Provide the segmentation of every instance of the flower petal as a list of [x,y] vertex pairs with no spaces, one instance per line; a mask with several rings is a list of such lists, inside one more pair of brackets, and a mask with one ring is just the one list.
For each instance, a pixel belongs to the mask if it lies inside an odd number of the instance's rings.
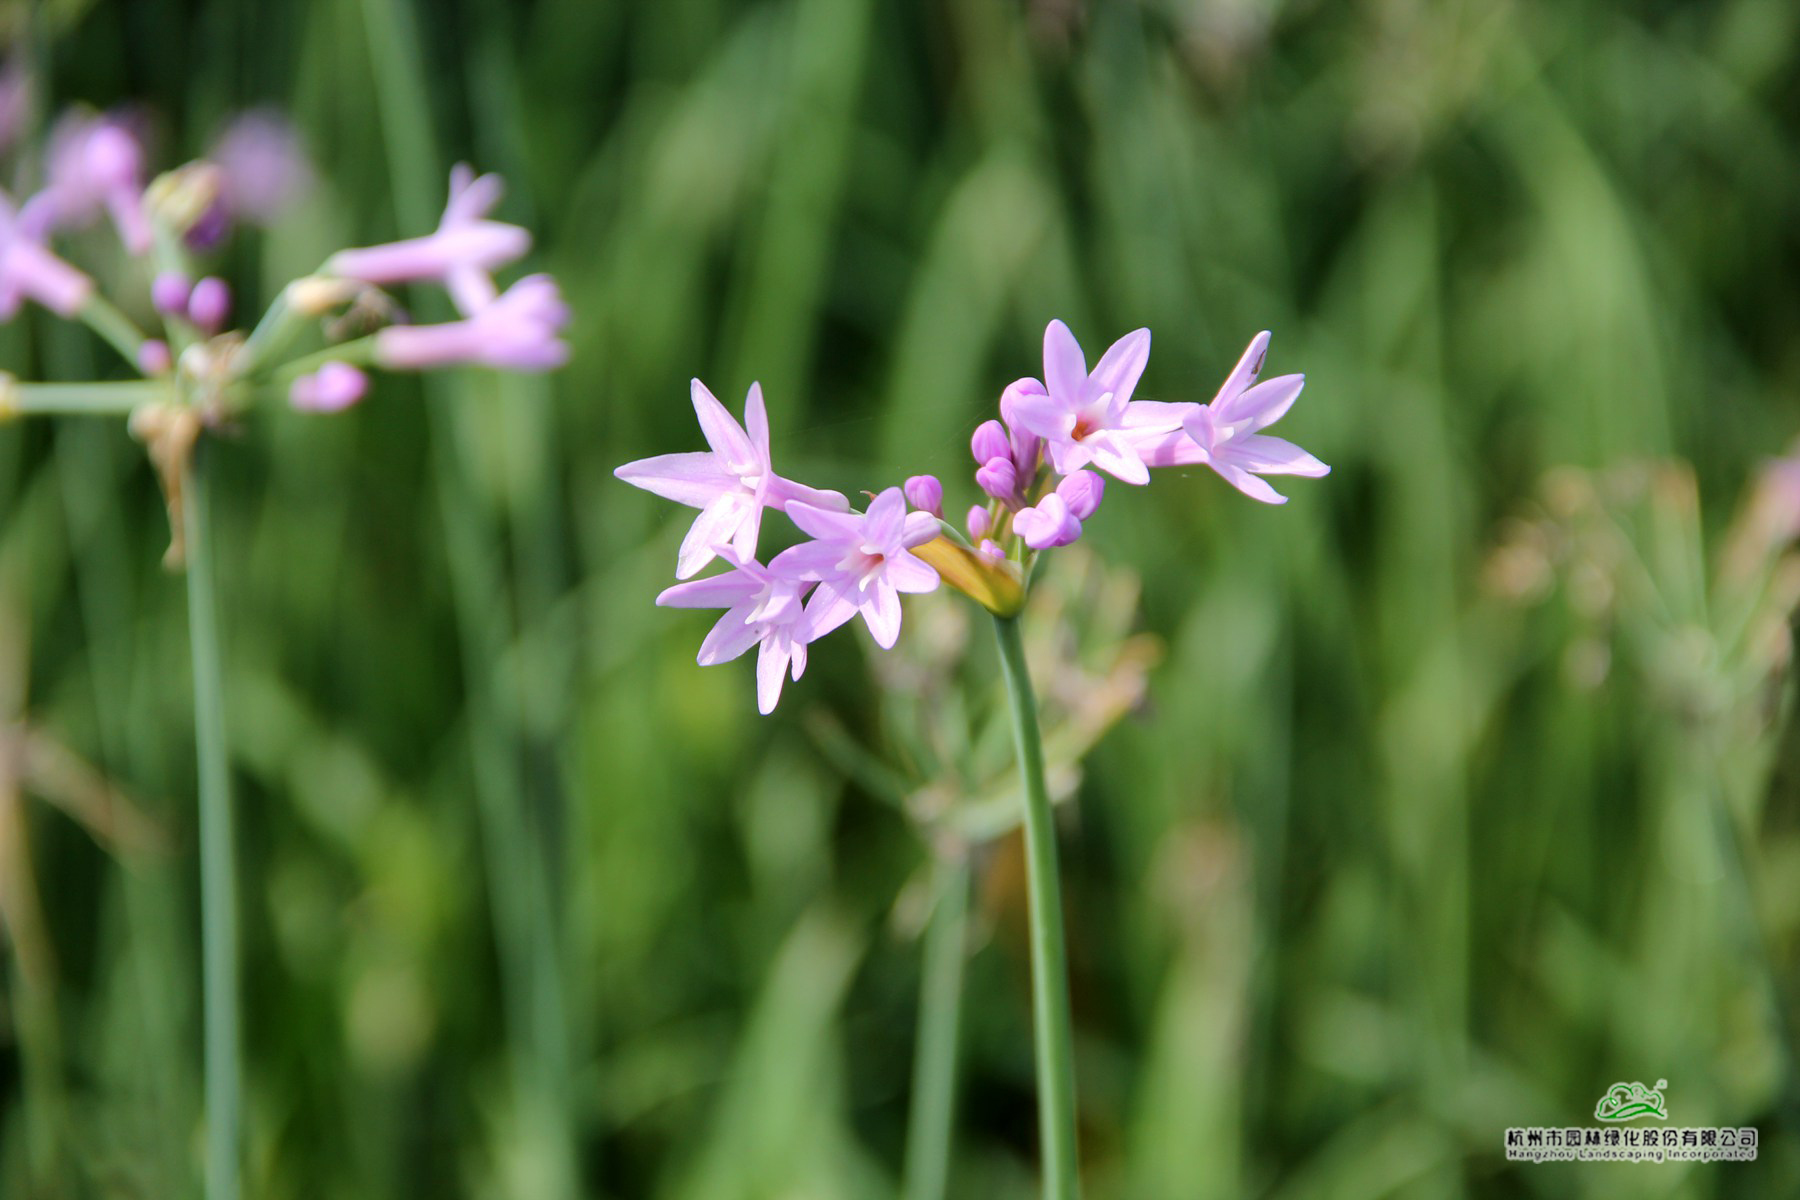
[[743,570],[734,570],[722,574],[671,586],[658,595],[655,602],[658,606],[685,608],[728,608],[746,602],[762,588],[762,582]]
[[759,382],[753,382],[747,396],[745,408],[745,427],[750,443],[757,456],[757,461],[767,472],[770,462],[770,436],[765,402]]
[[859,538],[862,532],[862,518],[859,514],[833,511],[799,500],[792,500],[786,503],[784,510],[793,523],[810,536],[816,538],[844,542]]
[[1127,406],[1120,423],[1121,428],[1136,431],[1172,430],[1180,428],[1185,418],[1200,406],[1190,402],[1134,401]]
[[785,511],[789,502],[796,501],[831,512],[846,513],[851,508],[848,500],[839,492],[811,487],[780,476],[771,475],[765,491],[765,501],[768,505]]
[[809,643],[836,629],[856,615],[858,603],[834,582],[823,582],[814,592],[796,629],[796,637],[800,640]]
[[748,507],[747,498],[740,493],[726,493],[708,505],[694,521],[679,550],[676,577],[683,580],[690,578],[715,557],[719,546],[731,540]]
[[1222,406],[1231,399],[1247,389],[1254,381],[1262,366],[1271,334],[1267,331],[1263,331],[1255,336],[1216,394],[1214,403]]
[[901,625],[901,608],[897,591],[890,582],[878,581],[859,609],[876,643],[883,649],[891,649],[897,641]]
[[909,552],[902,550],[887,557],[883,565],[884,578],[898,591],[914,594],[930,593],[939,586],[940,578],[938,572],[928,564]]
[[1224,410],[1220,422],[1242,432],[1255,432],[1275,422],[1285,414],[1300,394],[1304,381],[1303,375],[1295,374],[1262,381],[1236,397]]
[[1147,467],[1159,468],[1205,464],[1210,462],[1211,454],[1184,430],[1127,435],[1134,450]]
[[688,506],[703,508],[712,503],[724,491],[738,489],[738,481],[722,471],[713,455],[707,452],[688,452],[662,455],[634,461],[616,468],[614,473],[617,478],[657,495]]
[[1215,462],[1210,464],[1217,473],[1234,487],[1251,498],[1269,504],[1285,504],[1288,500],[1262,479],[1230,463]]
[[1018,397],[1012,407],[1012,419],[1019,427],[1040,438],[1054,441],[1070,438],[1076,419],[1075,413],[1067,408],[1057,399],[1045,394],[1025,394]]
[[747,465],[755,463],[756,459],[754,448],[744,430],[702,382],[696,378],[691,381],[691,398],[703,433],[708,443],[721,460],[721,467],[729,469],[732,465]]
[[939,536],[941,529],[940,521],[929,512],[917,511],[908,514],[904,520],[900,542],[903,547],[910,549],[923,544]]
[[1112,393],[1116,404],[1122,406],[1128,402],[1147,363],[1150,350],[1151,336],[1149,328],[1141,328],[1124,336],[1110,346],[1092,372],[1094,391]]
[[787,639],[770,636],[762,641],[757,664],[757,688],[759,712],[766,716],[773,711],[779,699],[791,655]]
[[842,543],[824,540],[816,540],[799,544],[783,551],[774,558],[770,565],[771,572],[784,578],[799,580],[814,580],[832,578],[839,574],[838,566],[846,554]]
[[1316,457],[1289,441],[1271,435],[1253,434],[1235,439],[1219,449],[1217,459],[1259,474],[1281,474],[1320,478],[1329,473],[1330,468]]
[[729,610],[716,622],[704,640],[698,652],[696,661],[702,666],[711,666],[737,658],[758,642],[763,634],[763,626],[747,620],[750,609],[748,605],[740,605]]
[[1126,483],[1142,485],[1149,483],[1148,469],[1133,447],[1130,438],[1119,432],[1107,431],[1090,436],[1084,443],[1090,452],[1092,464]]
[[876,496],[871,502],[863,521],[863,538],[869,545],[884,548],[898,545],[902,534],[907,505],[899,487],[889,487]]
[[1045,382],[1050,395],[1070,412],[1084,406],[1088,382],[1088,373],[1084,356],[1073,334],[1061,320],[1052,320],[1046,328],[1044,343]]

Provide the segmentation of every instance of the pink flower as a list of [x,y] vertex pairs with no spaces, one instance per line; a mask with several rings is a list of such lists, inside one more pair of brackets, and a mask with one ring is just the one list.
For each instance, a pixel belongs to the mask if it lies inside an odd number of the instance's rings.
[[379,286],[427,279],[444,284],[466,317],[494,302],[497,292],[490,276],[494,270],[523,256],[531,246],[530,233],[517,226],[492,220],[486,216],[502,197],[505,184],[497,175],[475,176],[471,168],[461,163],[451,173],[449,198],[438,229],[432,234],[371,247],[339,251],[326,263],[325,272]]
[[1036,506],[1022,509],[1014,516],[1013,529],[1029,547],[1039,550],[1070,544],[1079,538],[1082,529],[1081,522],[1071,514],[1065,501],[1053,492],[1041,499]]
[[941,483],[936,477],[929,475],[918,475],[907,478],[903,485],[903,492],[909,504],[916,508],[941,518],[942,514],[943,489]]
[[314,181],[311,165],[290,122],[272,109],[255,109],[239,114],[220,134],[207,158],[220,169],[220,202],[228,218],[267,226],[312,189]]
[[781,509],[798,500],[821,511],[848,512],[849,502],[839,493],[814,489],[779,476],[772,470],[768,419],[760,384],[752,384],[745,405],[745,426],[741,426],[698,378],[691,382],[691,398],[710,451],[668,454],[635,461],[617,468],[614,473],[621,480],[678,503],[701,509],[678,554],[677,578],[689,579],[730,542],[740,560],[749,561],[754,555],[764,506]]
[[187,316],[196,327],[210,335],[218,332],[229,318],[232,300],[229,286],[221,278],[208,276],[195,283],[187,300]]
[[819,587],[807,604],[801,634],[810,643],[861,613],[877,644],[886,650],[896,643],[901,624],[899,593],[926,593],[939,586],[938,572],[910,552],[938,535],[938,520],[927,512],[908,513],[900,488],[889,487],[873,499],[866,514],[831,511],[798,501],[788,503],[787,514],[812,540],[783,551],[769,566],[775,574],[819,582]]
[[1018,476],[1016,468],[1010,457],[1000,456],[991,459],[976,472],[975,480],[984,493],[1005,503],[1010,507],[1018,505]]
[[568,357],[567,345],[559,337],[570,316],[555,282],[547,275],[531,275],[517,281],[500,296],[460,321],[418,326],[390,326],[375,333],[375,359],[380,365],[392,369],[428,369],[452,365],[473,364],[518,371],[544,371],[561,366]]
[[367,392],[369,379],[362,370],[348,363],[331,361],[325,363],[317,371],[297,378],[290,387],[289,397],[291,405],[297,410],[315,413],[330,413],[342,411],[359,402]]
[[109,214],[127,250],[137,256],[149,250],[153,236],[143,203],[142,154],[136,138],[122,122],[112,117],[72,113],[60,119],[53,131],[48,155],[47,186],[28,201],[20,215],[21,222],[40,238],[56,230],[88,226],[103,210]]
[[660,606],[727,609],[702,642],[696,661],[704,667],[736,659],[753,645],[758,645],[757,686],[759,711],[766,715],[774,710],[788,672],[798,682],[807,663],[807,642],[799,633],[803,614],[802,601],[810,583],[777,575],[751,558],[741,558],[728,549],[720,552],[735,568],[725,574],[678,584],[663,591],[655,601]]
[[42,236],[27,229],[4,192],[0,192],[0,321],[10,320],[25,299],[31,299],[64,317],[75,317],[92,293],[93,284],[90,278],[56,256],[42,244]]
[[965,520],[965,527],[971,539],[980,539],[985,537],[991,527],[991,518],[987,506],[981,505],[974,505],[968,510]]
[[1304,378],[1296,373],[1256,383],[1271,335],[1266,330],[1255,337],[1210,404],[1178,406],[1185,408],[1180,430],[1170,433],[1148,433],[1136,443],[1144,461],[1153,467],[1205,464],[1243,493],[1264,503],[1283,504],[1287,499],[1258,476],[1284,474],[1318,478],[1329,473],[1329,466],[1288,441],[1258,432],[1285,414],[1302,390]]
[[1127,483],[1147,484],[1149,471],[1137,452],[1134,437],[1151,430],[1174,430],[1180,426],[1180,406],[1130,399],[1147,362],[1150,346],[1150,331],[1142,328],[1113,343],[1090,374],[1078,343],[1061,320],[1053,320],[1046,329],[1044,345],[1045,386],[1041,392],[1026,380],[1009,387],[1013,422],[1042,439],[1052,464],[1059,474],[1068,474],[1091,463]]

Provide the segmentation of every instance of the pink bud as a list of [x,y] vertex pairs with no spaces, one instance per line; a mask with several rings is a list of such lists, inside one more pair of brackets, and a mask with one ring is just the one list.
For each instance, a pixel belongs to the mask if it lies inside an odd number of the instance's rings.
[[206,277],[196,283],[188,300],[188,317],[197,327],[209,333],[214,333],[223,327],[229,316],[231,305],[231,295],[229,287],[223,280],[216,277]]
[[975,477],[977,483],[985,493],[997,499],[1010,503],[1016,499],[1017,471],[1009,457],[1001,456],[990,460],[978,470]]
[[159,375],[167,373],[172,367],[173,361],[170,349],[167,343],[159,339],[147,339],[138,346],[137,361],[140,370],[146,375]]
[[1085,521],[1099,508],[1104,490],[1104,481],[1100,475],[1085,469],[1079,469],[1060,482],[1055,491],[1065,502],[1071,514],[1079,521]]
[[1005,552],[998,544],[991,539],[983,538],[978,548],[981,554],[995,561],[1005,561]]
[[1032,549],[1041,550],[1069,544],[1078,539],[1081,533],[1081,523],[1071,513],[1067,504],[1060,495],[1053,493],[1043,498],[1036,507],[1022,509],[1014,516],[1013,529]]
[[990,419],[977,428],[971,440],[971,452],[977,464],[986,464],[997,458],[1011,458],[1012,448],[1005,430],[999,421]]
[[166,316],[184,315],[188,309],[192,286],[186,276],[179,272],[169,271],[159,273],[152,282],[151,295],[153,305],[158,312]]
[[930,475],[916,475],[908,478],[903,485],[903,492],[908,502],[915,508],[941,518],[942,512],[943,489],[939,480]]
[[333,361],[323,364],[318,371],[295,380],[290,389],[290,403],[298,410],[317,413],[339,412],[355,404],[366,394],[369,380],[363,371],[347,363]]
[[966,517],[965,524],[969,537],[973,540],[983,538],[991,526],[991,520],[987,506],[975,505],[970,508]]

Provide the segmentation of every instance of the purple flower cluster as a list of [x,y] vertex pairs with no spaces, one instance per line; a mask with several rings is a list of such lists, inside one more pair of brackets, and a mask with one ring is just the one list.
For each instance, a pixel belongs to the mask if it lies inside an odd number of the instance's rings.
[[[145,183],[143,145],[128,117],[75,110],[58,121],[44,153],[45,186],[20,205],[0,190],[0,322],[11,318],[26,300],[105,329],[142,374],[162,377],[183,368],[182,350],[195,341],[222,338],[233,319],[233,295],[224,280],[190,270],[191,256],[212,249],[236,223],[269,224],[312,186],[312,171],[291,128],[266,110],[242,114],[221,132],[207,157]],[[459,165],[451,174],[449,199],[437,230],[425,236],[335,253],[316,276],[291,284],[286,297],[306,296],[307,302],[272,311],[243,355],[238,334],[190,361],[213,372],[206,387],[218,394],[247,372],[259,372],[286,386],[293,407],[312,412],[338,411],[357,402],[368,389],[363,364],[415,371],[470,364],[522,371],[544,371],[563,365],[569,352],[561,336],[570,316],[556,283],[548,275],[527,275],[501,290],[493,273],[524,256],[532,246],[528,231],[490,217],[504,192],[501,179]],[[389,324],[367,338],[285,370],[269,353],[268,341],[291,342],[295,320],[317,318],[378,288],[411,283],[436,283],[448,292],[459,318],[433,325]],[[54,235],[91,226],[105,216],[128,256],[145,261],[151,309],[169,325],[167,337],[144,337],[96,293],[93,279],[49,248]],[[0,81],[0,136],[10,133],[25,81],[9,66]],[[396,306],[381,301],[366,307],[390,315]]]
[[[999,419],[982,422],[970,440],[977,485],[990,501],[970,507],[965,522],[968,544],[943,519],[944,486],[936,477],[918,474],[873,496],[866,512],[854,512],[842,494],[812,489],[777,475],[771,467],[767,416],[760,385],[751,386],[742,427],[697,379],[691,386],[694,406],[710,451],[659,456],[626,464],[614,472],[626,482],[700,511],[677,553],[677,584],[657,596],[659,606],[725,608],[698,653],[702,666],[725,662],[759,646],[758,700],[761,713],[774,710],[785,678],[800,679],[810,643],[860,615],[879,646],[892,648],[901,626],[900,593],[927,593],[946,581],[994,608],[996,596],[1020,593],[1035,553],[1075,542],[1103,502],[1106,473],[1127,484],[1146,485],[1154,467],[1206,465],[1247,495],[1270,504],[1286,503],[1262,475],[1324,476],[1330,468],[1290,442],[1259,432],[1286,412],[1303,387],[1299,374],[1257,382],[1270,334],[1258,334],[1210,404],[1133,400],[1150,352],[1150,332],[1142,328],[1113,343],[1090,372],[1079,344],[1062,321],[1051,321],[1044,336],[1044,379],[1022,378],[1003,390]],[[765,565],[755,556],[765,508],[782,511],[806,539],[776,554]],[[730,570],[702,579],[691,578],[718,556]]]

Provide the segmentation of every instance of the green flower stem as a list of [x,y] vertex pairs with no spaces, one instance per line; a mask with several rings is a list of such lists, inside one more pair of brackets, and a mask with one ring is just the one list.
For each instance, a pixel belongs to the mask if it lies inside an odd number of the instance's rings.
[[1003,674],[1010,705],[1023,794],[1034,1009],[1034,1034],[1039,1093],[1039,1123],[1045,1200],[1074,1200],[1079,1194],[1077,1158],[1072,1028],[1054,818],[1047,787],[1035,698],[1027,668],[1018,618],[996,616],[994,620]]
[[368,365],[373,363],[377,340],[371,335],[323,349],[283,364],[273,372],[273,379],[284,387],[301,376],[317,370],[327,363],[335,361],[358,365]]
[[306,325],[306,318],[296,311],[288,300],[288,288],[284,287],[259,321],[246,340],[239,355],[237,369],[240,375],[247,376],[255,372],[262,363],[281,352]]
[[169,383],[158,381],[133,381],[110,383],[90,383],[0,384],[0,415],[126,415],[145,403],[175,400],[175,394]]
[[122,311],[96,292],[90,295],[76,315],[118,351],[134,369],[138,369],[140,349],[147,338]]
[[904,1200],[945,1200],[953,1135],[956,1069],[968,919],[969,865],[960,848],[953,859],[941,856],[935,865],[933,910],[924,937],[920,1009],[905,1160]]
[[209,1200],[238,1200],[241,1091],[236,905],[233,821],[225,730],[220,651],[204,464],[205,446],[200,446],[184,481],[184,521],[199,791],[205,1103],[206,1117],[205,1197]]

